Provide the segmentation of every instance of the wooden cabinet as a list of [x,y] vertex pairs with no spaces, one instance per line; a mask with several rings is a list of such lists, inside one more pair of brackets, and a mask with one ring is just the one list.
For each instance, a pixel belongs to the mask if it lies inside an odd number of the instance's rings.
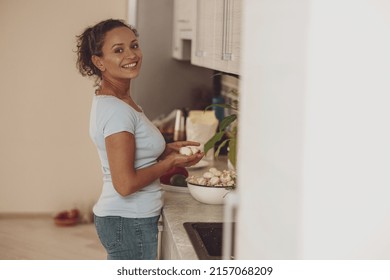
[[173,23],[173,45],[172,56],[177,59],[182,60],[191,60],[191,41],[193,37],[193,27],[195,24],[195,16],[196,0],[174,0],[173,15],[174,20]]
[[195,65],[235,74],[239,74],[240,52],[241,20],[241,0],[196,0],[195,5],[195,23],[192,30],[193,34],[191,48],[191,63]]

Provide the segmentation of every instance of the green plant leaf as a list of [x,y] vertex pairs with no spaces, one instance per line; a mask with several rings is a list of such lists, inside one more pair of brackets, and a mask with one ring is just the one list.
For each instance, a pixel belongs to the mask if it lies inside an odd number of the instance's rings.
[[232,115],[227,116],[223,119],[222,120],[220,124],[219,125],[219,131],[225,130],[227,127],[237,119],[237,115],[236,114],[232,114]]
[[229,150],[228,157],[233,166],[236,167],[237,153],[237,143],[236,138],[232,138],[230,142],[229,143]]
[[211,138],[205,143],[204,148],[204,152],[206,155],[208,151],[214,147],[217,142],[221,140],[224,134],[224,131],[219,131]]
[[227,132],[227,136],[230,138],[236,138],[237,134],[237,126],[233,126],[235,127],[231,127],[233,128]]
[[221,143],[220,143],[217,149],[214,154],[215,157],[217,158],[219,156],[220,150],[232,139],[226,139]]

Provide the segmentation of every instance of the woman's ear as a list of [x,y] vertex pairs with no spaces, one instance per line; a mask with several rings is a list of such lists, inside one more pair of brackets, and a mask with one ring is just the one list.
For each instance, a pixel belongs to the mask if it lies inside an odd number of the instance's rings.
[[102,72],[105,71],[105,68],[102,62],[100,57],[95,55],[92,56],[92,61],[95,66]]

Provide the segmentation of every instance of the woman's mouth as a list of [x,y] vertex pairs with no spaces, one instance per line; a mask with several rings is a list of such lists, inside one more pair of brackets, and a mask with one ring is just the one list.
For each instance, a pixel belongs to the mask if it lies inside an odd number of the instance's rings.
[[134,63],[130,63],[122,66],[124,68],[128,69],[135,68],[137,66],[137,62],[132,62]]

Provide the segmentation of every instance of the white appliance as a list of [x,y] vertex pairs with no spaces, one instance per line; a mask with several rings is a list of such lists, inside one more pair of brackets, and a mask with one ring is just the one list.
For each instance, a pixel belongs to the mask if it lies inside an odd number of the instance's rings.
[[245,0],[243,14],[243,58],[240,96],[239,143],[238,167],[237,226],[235,238],[235,259],[390,259],[390,254],[390,129],[390,31],[390,2],[374,0],[344,0],[330,1],[308,0],[301,1],[279,0]]

